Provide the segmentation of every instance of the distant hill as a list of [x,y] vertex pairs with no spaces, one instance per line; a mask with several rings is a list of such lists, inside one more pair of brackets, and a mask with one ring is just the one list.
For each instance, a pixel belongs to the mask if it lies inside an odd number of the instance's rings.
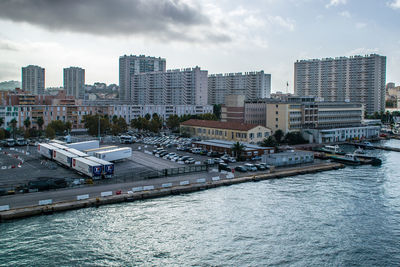
[[16,88],[20,88],[21,86],[21,82],[17,81],[3,81],[5,82],[0,82],[0,90],[14,90]]

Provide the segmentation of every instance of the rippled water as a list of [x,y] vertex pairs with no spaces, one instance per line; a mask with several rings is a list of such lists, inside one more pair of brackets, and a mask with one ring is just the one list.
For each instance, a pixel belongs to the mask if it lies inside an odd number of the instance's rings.
[[[383,165],[379,167],[366,166],[350,167],[341,170],[224,187],[190,194],[79,210],[0,224],[0,265],[9,266],[133,266],[166,265],[189,266],[265,266],[270,265],[311,266],[399,266],[400,259],[400,152],[376,152],[383,160]],[[390,141],[388,145],[400,147],[400,141]]]

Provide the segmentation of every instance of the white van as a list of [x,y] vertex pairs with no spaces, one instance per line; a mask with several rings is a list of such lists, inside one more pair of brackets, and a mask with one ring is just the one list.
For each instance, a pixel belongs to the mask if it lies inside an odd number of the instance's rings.
[[257,171],[257,167],[255,165],[248,163],[244,164],[244,167],[249,171]]
[[203,150],[200,148],[192,148],[191,151],[193,154],[201,154],[199,153]]

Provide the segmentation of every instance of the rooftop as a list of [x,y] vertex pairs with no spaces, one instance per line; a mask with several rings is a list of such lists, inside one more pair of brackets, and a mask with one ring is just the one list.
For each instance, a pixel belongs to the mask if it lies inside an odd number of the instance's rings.
[[[193,143],[199,144],[212,146],[216,146],[226,148],[231,148],[235,142],[222,140],[218,140],[212,139],[213,140],[197,141]],[[264,149],[275,149],[272,147],[262,147],[257,145],[240,142],[243,146],[244,144],[244,150],[246,151]]]
[[195,126],[213,128],[222,129],[226,129],[244,131],[248,131],[260,125],[252,124],[248,124],[236,122],[222,122],[218,121],[204,120],[191,119],[180,124],[183,126]]

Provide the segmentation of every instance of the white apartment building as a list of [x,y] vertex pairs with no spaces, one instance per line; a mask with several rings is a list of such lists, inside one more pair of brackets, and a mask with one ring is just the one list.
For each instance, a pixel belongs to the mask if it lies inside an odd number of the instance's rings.
[[364,104],[367,114],[371,114],[385,110],[385,94],[386,72],[386,57],[374,54],[370,55],[306,60],[300,60],[294,63],[294,77],[295,81],[294,94],[300,96],[315,96],[328,101],[351,102]]
[[22,67],[22,88],[24,91],[28,91],[35,95],[40,95],[44,94],[45,84],[45,69],[38,66],[30,65],[26,67]]
[[202,70],[196,66],[197,67],[184,69],[170,70],[163,72],[153,72],[134,74],[131,75],[131,92],[130,92],[132,103],[136,105],[141,105],[145,104],[150,105],[207,105],[208,71]]
[[225,104],[225,99],[226,95],[245,95],[246,100],[249,100],[263,98],[269,98],[271,90],[271,74],[265,74],[263,70],[258,72],[235,73],[223,74],[217,74],[209,75],[208,80],[208,104]]
[[77,99],[82,99],[84,96],[85,91],[84,87],[85,83],[85,70],[81,68],[77,67],[70,67],[68,68],[64,68],[63,72],[64,88],[66,90],[67,96],[73,96]]
[[162,58],[151,57],[143,55],[135,56],[137,55],[124,55],[119,58],[119,83],[120,89],[119,96],[120,100],[132,100],[131,91],[131,75],[135,74],[151,72],[166,72],[166,60]]

